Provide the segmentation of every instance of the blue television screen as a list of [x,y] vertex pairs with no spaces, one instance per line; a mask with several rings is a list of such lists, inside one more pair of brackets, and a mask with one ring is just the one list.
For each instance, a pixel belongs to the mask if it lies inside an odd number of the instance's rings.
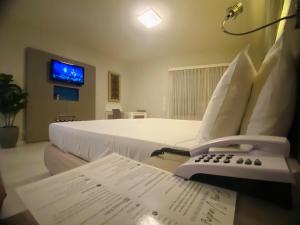
[[57,81],[65,82],[77,85],[83,85],[84,83],[84,68],[82,67],[70,64],[55,60],[52,60],[51,63],[51,79]]

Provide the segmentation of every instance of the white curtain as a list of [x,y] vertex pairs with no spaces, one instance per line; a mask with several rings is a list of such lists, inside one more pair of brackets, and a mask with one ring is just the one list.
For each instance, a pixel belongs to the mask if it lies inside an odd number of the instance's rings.
[[203,68],[198,68],[175,70],[169,71],[169,117],[175,119],[197,120],[201,120],[203,116],[210,98],[219,80],[228,66],[210,66]]

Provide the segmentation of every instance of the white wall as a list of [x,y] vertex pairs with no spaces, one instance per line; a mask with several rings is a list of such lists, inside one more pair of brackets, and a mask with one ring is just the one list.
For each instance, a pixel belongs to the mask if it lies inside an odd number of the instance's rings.
[[[128,75],[130,81],[129,86],[128,96],[130,100],[128,103],[128,109],[133,111],[137,109],[146,109],[150,117],[166,118],[168,115],[168,70],[169,68],[185,66],[204,65],[210,64],[227,63],[231,62],[235,56],[242,47],[238,47],[234,50],[224,51],[215,51],[211,53],[193,55],[168,57],[158,58],[146,62],[134,63],[128,65]],[[257,55],[253,57],[257,62],[258,65],[262,57],[262,52],[259,51]]]
[[[201,65],[224,63],[230,63],[238,52],[249,44],[250,44],[249,54],[252,59],[255,66],[258,69],[268,49],[273,44],[271,42],[275,40],[275,29],[271,30],[263,30],[249,35],[241,36],[235,36],[225,35],[220,31],[220,39],[225,38],[223,39],[229,38],[235,41],[235,46],[230,48],[224,45],[222,49],[213,49],[209,52],[203,52],[196,55],[191,55],[161,56],[150,60],[137,63],[132,63],[128,65],[128,73],[130,81],[129,85],[130,89],[128,95],[130,102],[128,102],[128,108],[131,110],[142,109],[146,109],[150,117],[167,117],[168,113],[167,111],[168,103],[163,101],[168,95],[168,69],[174,67]],[[264,3],[265,7],[253,5],[248,9],[248,15],[263,15],[270,10],[270,4],[273,3],[272,14],[270,11],[266,17],[276,15],[280,9],[280,3],[275,4],[270,0],[269,0]],[[240,32],[244,31],[252,27],[261,25],[261,16],[253,16],[252,18],[253,22],[246,28],[236,27],[238,28],[232,28],[233,31]],[[274,18],[265,18],[269,20]],[[234,22],[232,26],[236,25]]]
[[[121,74],[121,103],[124,109],[126,108],[127,102],[127,93],[126,93],[128,82],[126,67],[122,62],[118,61],[102,55],[100,53],[86,47],[80,43],[73,42],[71,37],[69,38],[61,37],[60,34],[52,34],[44,30],[39,30],[9,18],[8,18],[1,24],[0,31],[0,73],[8,73],[14,75],[16,83],[23,87],[25,79],[24,75],[25,61],[25,47],[32,47],[68,58],[96,66],[96,119],[100,119],[104,118],[104,114],[105,104],[107,103],[108,83],[107,79],[109,70],[116,72]],[[22,138],[23,132],[24,116],[22,112],[17,115],[15,124],[21,128],[21,134],[19,139]],[[2,126],[2,121],[0,117],[0,126]]]
[[[43,50],[72,59],[96,66],[96,118],[100,119],[104,118],[104,109],[107,102],[107,74],[109,70],[116,72],[121,74],[121,105],[125,111],[133,111],[137,109],[146,109],[151,117],[166,117],[168,105],[164,100],[168,95],[168,69],[174,67],[221,63],[230,62],[242,47],[251,42],[253,45],[250,51],[257,68],[265,53],[264,42],[264,31],[245,37],[223,37],[226,38],[232,38],[236,40],[236,49],[229,49],[225,46],[221,49],[212,49],[210,53],[204,52],[200,52],[196,55],[189,54],[185,55],[167,56],[160,52],[158,53],[159,57],[150,60],[126,64],[117,60],[104,55],[91,48],[86,46],[82,43],[78,43],[72,40],[72,37],[63,37],[58,33],[54,34],[47,31],[47,27],[42,30],[24,24],[11,18],[5,18],[4,22],[0,24],[0,73],[10,73],[14,75],[17,83],[24,87],[24,65],[25,59],[24,50],[27,46]],[[17,117],[16,125],[22,128],[23,124],[23,114],[19,113]],[[264,9],[258,9],[261,14]],[[0,117],[0,127],[2,121]],[[252,10],[256,12],[257,8]]]

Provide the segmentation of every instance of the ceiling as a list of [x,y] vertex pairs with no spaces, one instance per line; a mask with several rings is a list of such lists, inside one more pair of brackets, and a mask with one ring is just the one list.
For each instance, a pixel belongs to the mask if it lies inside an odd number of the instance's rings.
[[[69,38],[86,46],[107,55],[126,61],[131,62],[158,56],[182,55],[202,53],[217,51],[226,51],[244,45],[251,39],[251,35],[243,37],[234,37],[221,33],[220,24],[224,17],[226,8],[237,1],[234,0],[114,0],[17,0],[9,5],[6,16],[38,28],[53,33]],[[241,31],[263,23],[265,19],[265,1],[259,0],[242,0],[244,7],[244,13],[231,25],[232,29]],[[136,17],[149,8],[153,8],[162,18],[162,23],[157,27],[150,29],[144,28]]]

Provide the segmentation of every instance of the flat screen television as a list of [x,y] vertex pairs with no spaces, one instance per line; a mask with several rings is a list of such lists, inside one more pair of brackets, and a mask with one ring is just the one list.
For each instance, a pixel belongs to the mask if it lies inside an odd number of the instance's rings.
[[83,67],[71,64],[56,60],[51,60],[50,71],[50,76],[51,80],[67,83],[81,86],[82,85],[84,84],[84,69]]

